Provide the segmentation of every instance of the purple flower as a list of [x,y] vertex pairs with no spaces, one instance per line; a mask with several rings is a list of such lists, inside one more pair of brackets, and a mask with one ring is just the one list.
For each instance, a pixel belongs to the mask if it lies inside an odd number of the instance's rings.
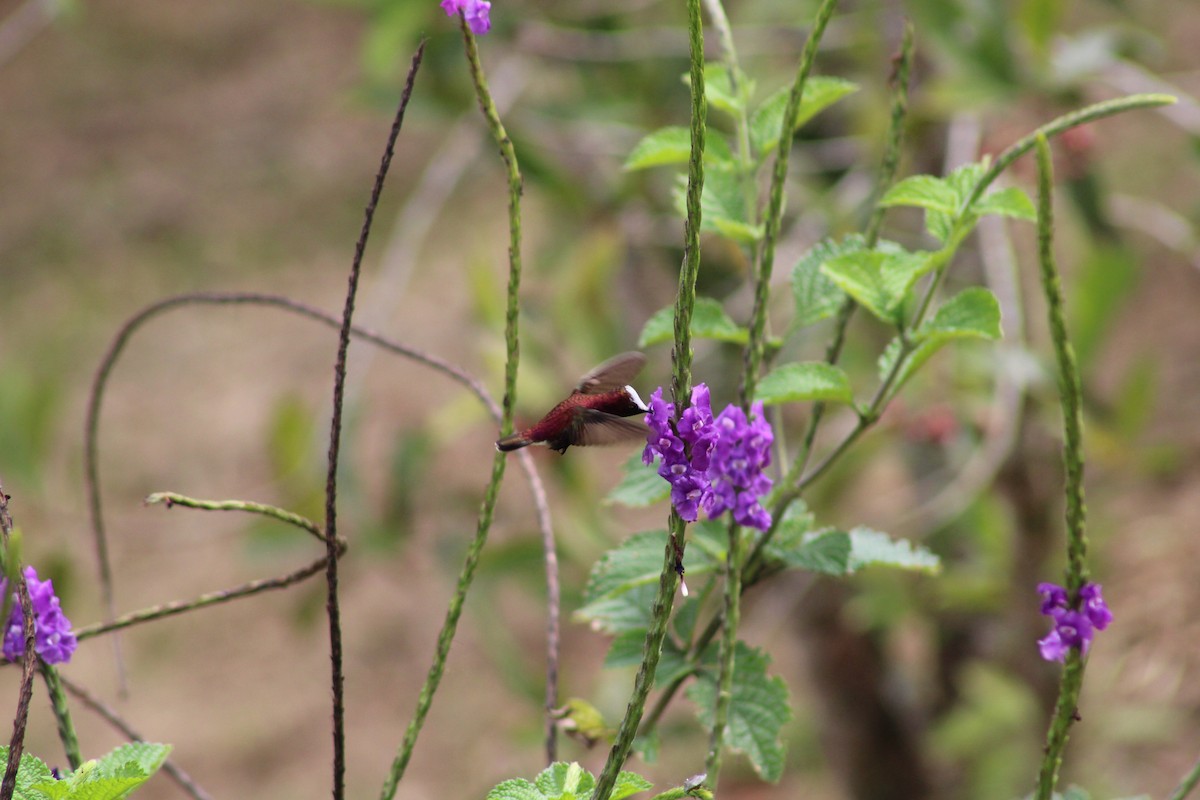
[[1046,582],[1038,584],[1037,592],[1042,595],[1041,614],[1049,616],[1053,616],[1056,610],[1065,610],[1068,605],[1068,595],[1066,589],[1053,583]]
[[762,402],[756,402],[751,409],[753,421],[748,420],[741,408],[733,405],[727,406],[715,421],[717,439],[708,471],[713,490],[704,509],[712,518],[731,509],[734,519],[740,524],[766,531],[771,525],[771,515],[761,506],[760,500],[771,488],[772,482],[763,472],[770,463],[770,446],[773,441],[773,433],[764,416]]
[[[52,580],[40,581],[33,566],[27,566],[24,572],[30,595],[34,617],[35,639],[35,651],[48,665],[69,661],[77,645],[70,622],[61,611],[60,602],[53,590]],[[16,592],[12,592],[13,606],[4,634],[2,649],[4,658],[10,661],[19,661],[24,653],[23,615]],[[7,589],[7,579],[0,579],[0,597]]]
[[486,34],[490,29],[490,21],[489,14],[491,3],[487,0],[441,0],[440,5],[448,16],[454,16],[461,12],[472,32],[477,35]]
[[673,422],[675,407],[663,399],[661,387],[651,395],[646,421],[650,429],[642,461],[648,465],[660,458],[658,473],[672,484],[671,502],[684,520],[695,521],[701,507],[711,519],[729,510],[739,524],[766,530],[771,524],[770,514],[761,506],[760,500],[771,488],[773,482],[762,473],[770,462],[771,429],[764,417],[761,403],[754,403],[751,422],[739,407],[730,405],[714,420],[708,386],[702,383],[693,388],[689,407],[684,410],[677,425]]
[[[691,522],[697,519],[699,509],[709,490],[708,480],[696,462],[698,452],[707,450],[701,442],[706,434],[703,418],[705,412],[711,420],[707,388],[702,384],[693,389],[692,399],[697,408],[686,409],[680,423],[681,433],[677,433],[673,421],[675,406],[663,399],[661,386],[651,396],[645,422],[650,429],[642,461],[649,466],[657,456],[660,460],[658,474],[671,483],[671,502],[682,519]],[[686,444],[693,444],[692,456],[689,460]],[[706,454],[702,460],[707,463]]]
[[1042,596],[1041,613],[1052,618],[1054,625],[1049,634],[1038,642],[1040,653],[1045,660],[1064,662],[1069,649],[1076,648],[1086,655],[1096,630],[1104,630],[1113,619],[1113,615],[1102,598],[1100,585],[1088,582],[1080,589],[1078,602],[1079,610],[1071,609],[1069,595],[1066,589],[1054,583],[1043,583],[1038,585],[1037,590]]
[[1098,630],[1104,630],[1113,619],[1113,615],[1102,598],[1100,585],[1092,583],[1087,583],[1080,590],[1081,611],[1086,615],[1092,626]]

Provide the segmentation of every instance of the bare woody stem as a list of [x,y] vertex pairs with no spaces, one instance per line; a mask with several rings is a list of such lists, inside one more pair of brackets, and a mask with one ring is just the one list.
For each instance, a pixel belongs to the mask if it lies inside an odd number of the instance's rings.
[[23,619],[23,630],[24,646],[22,662],[22,674],[8,757],[2,782],[0,786],[0,800],[10,800],[14,796],[18,768],[20,763],[32,694],[34,670],[37,657],[35,651],[35,633],[32,603],[17,549],[13,545],[14,537],[13,522],[8,509],[8,496],[0,482],[0,542],[5,570],[15,584]]
[[344,684],[339,589],[337,518],[337,478],[348,351],[351,335],[352,321],[363,258],[378,204],[423,55],[425,44],[423,39],[414,54],[400,100],[366,207],[350,270],[334,368],[333,397],[325,497],[325,538],[327,553],[325,566],[327,587],[326,608],[329,629],[331,676],[333,760],[332,793],[334,800],[343,800],[345,793],[345,737]]

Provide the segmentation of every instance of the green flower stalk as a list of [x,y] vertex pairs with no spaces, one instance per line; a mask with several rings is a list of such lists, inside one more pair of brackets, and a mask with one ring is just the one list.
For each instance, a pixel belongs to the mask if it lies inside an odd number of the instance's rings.
[[[513,413],[516,397],[516,381],[519,358],[519,336],[518,323],[520,278],[522,269],[520,200],[522,191],[522,179],[513,145],[501,121],[490,92],[480,60],[475,36],[476,30],[464,13],[460,13],[459,21],[469,67],[479,107],[505,164],[508,180],[509,256],[505,334],[506,350],[505,386],[502,404],[501,437],[513,432]],[[480,556],[487,539],[507,461],[505,452],[497,451],[493,461],[492,471],[478,515],[475,534],[468,548],[437,642],[434,659],[419,695],[416,709],[380,792],[380,797],[385,800],[393,797],[410,761],[417,740],[444,672],[445,664]]]

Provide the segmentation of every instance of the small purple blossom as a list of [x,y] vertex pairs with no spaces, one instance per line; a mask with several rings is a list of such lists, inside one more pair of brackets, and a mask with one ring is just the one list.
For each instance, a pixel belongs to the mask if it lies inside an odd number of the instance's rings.
[[[30,595],[34,617],[35,641],[35,651],[48,665],[69,661],[78,644],[71,628],[71,623],[62,612],[59,599],[54,592],[51,580],[40,581],[33,566],[28,566],[23,570]],[[13,605],[4,634],[2,650],[5,659],[14,662],[20,660],[24,653],[23,615],[16,592],[12,592]],[[7,579],[0,579],[0,596],[7,591]]]
[[760,505],[760,499],[771,489],[772,481],[763,472],[770,463],[770,446],[773,441],[773,433],[764,416],[762,402],[755,402],[751,410],[753,421],[749,421],[741,408],[730,404],[716,419],[717,442],[708,471],[713,489],[705,509],[710,517],[715,517],[727,510],[732,510],[733,517],[739,524],[765,531],[771,526],[771,515]]
[[771,488],[773,482],[762,473],[770,462],[771,428],[765,420],[761,403],[754,403],[751,422],[739,407],[730,404],[714,420],[708,387],[702,383],[693,388],[689,407],[682,414],[677,426],[673,423],[674,405],[663,400],[661,387],[651,395],[646,422],[650,429],[642,461],[648,465],[661,458],[658,473],[672,484],[671,502],[683,519],[694,522],[701,507],[712,519],[729,510],[739,524],[766,530],[771,524],[771,516],[761,505],[760,500]]
[[1045,660],[1064,662],[1070,649],[1075,648],[1086,654],[1096,631],[1105,629],[1114,617],[1102,598],[1100,585],[1092,583],[1085,583],[1079,593],[1079,610],[1071,609],[1068,591],[1059,585],[1051,583],[1040,583],[1036,589],[1042,596],[1041,613],[1052,618],[1054,626],[1046,637],[1038,641],[1040,653]]
[[491,4],[488,0],[441,0],[440,5],[448,16],[454,16],[461,12],[472,32],[477,35],[487,34],[491,27],[489,15]]

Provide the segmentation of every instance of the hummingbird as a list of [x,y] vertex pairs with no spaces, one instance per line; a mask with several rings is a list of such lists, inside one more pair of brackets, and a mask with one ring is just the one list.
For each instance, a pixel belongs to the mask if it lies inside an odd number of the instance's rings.
[[496,448],[504,453],[533,444],[543,444],[563,454],[570,446],[588,446],[612,444],[645,438],[649,430],[641,418],[629,419],[647,413],[648,409],[629,382],[644,367],[645,357],[641,352],[626,352],[609,359],[584,375],[570,395],[529,428],[502,438],[496,442]]

